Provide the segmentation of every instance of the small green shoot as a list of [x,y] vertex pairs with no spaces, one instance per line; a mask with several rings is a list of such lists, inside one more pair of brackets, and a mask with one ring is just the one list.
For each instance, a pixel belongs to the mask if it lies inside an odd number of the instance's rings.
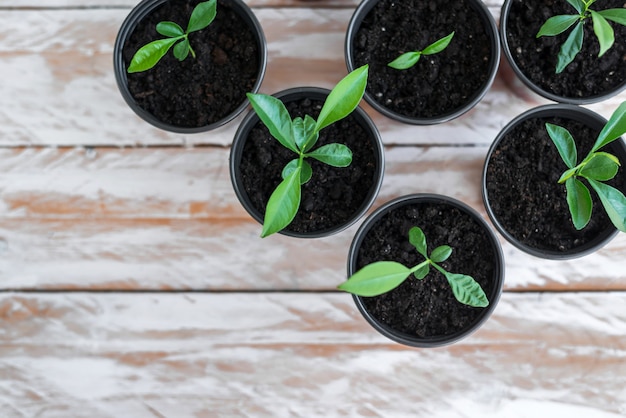
[[334,167],[348,167],[352,161],[352,152],[346,145],[337,143],[326,144],[313,150],[322,129],[347,116],[357,107],[364,93],[368,75],[368,66],[366,65],[351,72],[336,85],[327,97],[317,120],[308,115],[303,118],[298,117],[293,120],[282,102],[274,97],[262,94],[247,94],[253,108],[256,113],[269,130],[271,135],[282,145],[296,154],[295,158],[286,164],[282,172],[282,180],[270,197],[266,209],[261,237],[265,237],[283,229],[291,223],[296,215],[300,205],[301,193],[301,185],[307,183],[312,178],[312,167],[306,159],[311,158]]
[[375,262],[364,267],[351,276],[348,280],[338,286],[339,289],[361,296],[371,297],[380,295],[392,290],[401,284],[412,274],[417,280],[422,280],[429,274],[431,266],[444,275],[450,285],[455,297],[460,303],[474,307],[485,307],[489,305],[487,297],[480,285],[470,276],[448,272],[438,264],[447,260],[453,252],[452,248],[446,245],[436,247],[428,257],[426,239],[422,230],[418,227],[412,227],[409,232],[409,241],[426,260],[411,268],[407,267],[400,263],[392,261],[383,261]]
[[609,153],[599,151],[599,149],[617,139],[626,132],[626,102],[623,102],[612,115],[598,136],[594,145],[587,156],[578,165],[577,149],[572,135],[564,128],[546,122],[546,129],[560,156],[568,168],[559,179],[559,183],[565,183],[567,201],[573,224],[577,230],[583,229],[588,223],[591,218],[592,210],[592,202],[589,188],[579,179],[584,179],[598,195],[603,206],[612,222],[619,231],[626,232],[626,198],[622,192],[602,182],[613,179],[617,173],[620,163],[617,157]]
[[569,35],[561,47],[558,56],[556,70],[557,74],[562,72],[575,58],[582,48],[584,31],[583,30],[584,23],[591,17],[594,32],[600,45],[599,58],[612,47],[615,39],[614,32],[609,21],[626,26],[626,9],[622,8],[610,9],[598,11],[591,10],[590,6],[594,4],[597,0],[566,0],[579,14],[558,15],[550,18],[541,26],[536,36],[538,38],[544,36],[555,36],[564,32],[574,25],[574,28]]
[[173,54],[180,61],[184,61],[190,52],[194,59],[196,55],[189,42],[188,36],[191,32],[195,32],[206,28],[214,19],[216,15],[217,0],[210,0],[198,4],[193,10],[185,31],[176,23],[169,21],[159,22],[156,27],[157,32],[162,35],[166,36],[166,38],[153,41],[143,46],[135,53],[127,70],[130,73],[142,72],[153,68],[172,46],[174,46]]
[[411,68],[417,63],[422,55],[433,55],[443,51],[450,43],[455,33],[454,31],[447,36],[436,41],[422,50],[408,52],[401,55],[388,64],[389,67],[400,70]]

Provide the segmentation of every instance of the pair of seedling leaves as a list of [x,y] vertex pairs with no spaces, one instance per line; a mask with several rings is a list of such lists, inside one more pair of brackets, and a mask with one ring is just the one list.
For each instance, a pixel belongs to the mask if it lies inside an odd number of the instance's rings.
[[325,100],[317,120],[308,115],[292,119],[282,101],[270,95],[248,93],[247,95],[255,112],[268,129],[271,135],[281,144],[295,154],[294,159],[287,163],[282,172],[283,179],[271,195],[267,204],[261,236],[265,237],[283,229],[292,222],[299,208],[301,199],[301,185],[307,183],[312,177],[312,168],[307,159],[311,158],[334,167],[348,167],[352,161],[352,152],[346,145],[338,143],[327,144],[314,149],[322,129],[349,115],[358,105],[364,93],[368,75],[368,66],[366,65],[351,72],[334,87]]
[[541,27],[536,36],[538,38],[542,36],[554,36],[564,32],[574,25],[573,29],[562,46],[558,54],[556,73],[561,73],[575,58],[582,48],[584,31],[583,29],[584,23],[590,16],[593,23],[593,29],[600,45],[599,58],[613,45],[615,38],[613,29],[608,21],[611,21],[621,25],[626,25],[626,9],[620,8],[595,11],[590,8],[597,0],[566,0],[579,14],[560,15],[549,18]]
[[598,136],[589,154],[579,163],[576,146],[572,135],[564,128],[546,122],[546,129],[560,156],[568,168],[559,179],[559,183],[565,183],[567,200],[573,223],[576,229],[583,229],[589,222],[592,212],[592,201],[590,191],[579,178],[585,179],[598,195],[602,204],[610,219],[618,230],[626,233],[626,199],[623,193],[602,182],[613,179],[617,173],[620,163],[617,157],[609,153],[600,151],[601,148],[617,139],[626,132],[626,101],[616,109]]
[[426,260],[411,268],[407,267],[400,263],[393,261],[378,261],[363,267],[337,288],[357,295],[366,297],[377,296],[392,290],[401,284],[412,275],[418,280],[422,280],[429,274],[431,266],[441,273],[447,280],[456,299],[463,304],[475,307],[485,307],[489,305],[488,299],[480,285],[469,275],[450,273],[438,264],[446,261],[452,254],[452,248],[446,244],[435,248],[428,257],[426,238],[422,230],[418,227],[412,227],[409,232],[409,241]]
[[184,30],[176,23],[169,21],[159,22],[156,27],[157,32],[167,38],[153,41],[143,46],[135,53],[127,70],[130,73],[141,72],[150,69],[155,66],[162,57],[166,55],[170,48],[175,45],[173,51],[175,57],[180,61],[185,60],[190,53],[194,59],[196,55],[189,42],[188,35],[193,32],[201,30],[205,28],[215,19],[217,4],[217,0],[212,0],[200,3],[193,9],[186,30]]
[[413,67],[419,60],[422,56],[433,55],[442,52],[450,43],[455,33],[454,31],[448,35],[432,43],[422,50],[413,51],[402,54],[387,65],[390,67],[400,70],[404,70]]

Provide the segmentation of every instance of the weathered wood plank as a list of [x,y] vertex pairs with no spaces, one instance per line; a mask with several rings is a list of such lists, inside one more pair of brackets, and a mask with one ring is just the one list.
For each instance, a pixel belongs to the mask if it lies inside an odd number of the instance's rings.
[[618,417],[625,412],[624,389],[626,385],[625,343],[626,325],[625,294],[505,294],[491,319],[474,335],[451,347],[436,349],[411,349],[390,343],[368,326],[357,312],[348,294],[184,294],[4,294],[0,296],[0,403],[4,417],[59,416],[87,417],[222,416],[354,416],[525,417],[552,411],[558,416]]
[[[4,75],[12,83],[1,83],[0,90],[2,97],[11,98],[11,106],[5,105],[0,112],[0,146],[41,145],[149,145],[230,144],[240,117],[227,126],[209,133],[186,136],[162,132],[142,121],[127,107],[117,89],[112,71],[111,54],[116,33],[128,11],[123,9],[0,10],[0,63]],[[262,91],[270,93],[290,87],[306,85],[332,87],[346,72],[343,54],[344,37],[352,9],[261,8],[255,10],[266,32],[270,59]],[[476,109],[463,117],[445,125],[416,128],[391,121],[365,106],[383,133],[385,143],[489,144],[505,123],[524,110],[542,101],[523,87],[512,84],[510,74],[502,70],[493,87]],[[626,94],[593,107],[608,117],[617,102],[626,98]]]

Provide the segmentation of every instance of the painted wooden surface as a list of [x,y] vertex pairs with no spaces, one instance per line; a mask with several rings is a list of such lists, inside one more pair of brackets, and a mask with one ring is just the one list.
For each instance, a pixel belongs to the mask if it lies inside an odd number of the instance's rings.
[[[112,51],[117,29],[137,0],[0,0],[0,281],[0,417],[312,417],[316,416],[443,417],[614,417],[626,415],[626,268],[626,238],[623,233],[594,255],[566,262],[544,261],[525,255],[503,241],[506,264],[505,292],[492,318],[474,335],[453,346],[429,350],[408,349],[384,339],[366,324],[347,295],[334,290],[345,277],[346,254],[358,224],[330,238],[302,241],[280,236],[260,240],[260,226],[239,206],[228,177],[229,146],[240,119],[211,133],[184,136],[161,132],[137,118],[121,99],[112,72]],[[406,126],[385,118],[364,105],[381,132],[386,148],[385,179],[375,206],[401,195],[420,192],[448,194],[469,204],[485,216],[480,193],[480,175],[489,144],[501,128],[517,114],[546,101],[527,91],[503,62],[491,90],[474,110],[449,124],[427,127]],[[250,0],[268,39],[269,61],[262,91],[269,93],[300,85],[330,87],[346,73],[342,40],[356,0]],[[607,117],[626,94],[589,107]],[[485,2],[497,18],[502,0]]]

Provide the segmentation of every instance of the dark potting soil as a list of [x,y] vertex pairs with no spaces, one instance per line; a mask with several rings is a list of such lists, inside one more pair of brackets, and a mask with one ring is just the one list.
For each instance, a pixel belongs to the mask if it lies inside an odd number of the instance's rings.
[[[461,108],[475,97],[488,79],[489,62],[491,57],[490,42],[479,14],[465,0],[441,0],[435,1],[413,0],[402,1],[394,0],[380,0],[365,17],[353,41],[355,68],[369,63],[368,94],[382,106],[404,116],[423,118],[443,116]],[[456,31],[452,41],[444,51],[434,55],[422,56],[415,66],[406,70],[396,70],[386,65],[403,53],[422,49],[452,32]]]
[[[295,219],[284,229],[292,232],[305,233],[324,231],[344,223],[354,216],[362,207],[376,182],[376,174],[378,167],[374,142],[365,129],[361,127],[354,116],[352,115],[321,130],[316,147],[331,143],[341,143],[347,145],[353,153],[353,159],[350,166],[343,168],[332,167],[311,158],[306,160],[311,164],[313,175],[310,181],[302,186],[301,205]],[[282,180],[281,174],[284,166],[297,155],[285,148],[271,135],[263,123],[259,122],[250,132],[244,147],[240,164],[243,186],[254,207],[263,215],[268,201],[273,191]],[[292,118],[308,115],[317,118],[324,102],[316,100],[303,99],[285,104]]]
[[[501,226],[519,241],[533,248],[555,252],[565,252],[582,246],[598,238],[599,235],[613,227],[596,194],[589,186],[593,202],[592,217],[588,225],[578,232],[573,225],[566,200],[566,185],[558,184],[558,180],[567,167],[560,157],[545,128],[545,123],[549,122],[566,128],[573,136],[577,147],[578,161],[585,157],[592,147],[599,132],[577,121],[560,118],[535,118],[524,121],[505,136],[488,161],[486,176],[487,193],[491,208]],[[607,183],[623,191],[626,190],[626,179],[621,168],[616,177]],[[616,146],[612,143],[601,149],[616,155],[623,160]]]
[[[465,211],[440,202],[422,202],[408,204],[395,209],[383,216],[368,232],[357,254],[357,269],[376,261],[395,261],[411,267],[425,260],[408,241],[408,231],[416,225],[424,231],[429,252],[441,245],[449,245],[454,249],[448,260],[440,264],[446,271],[471,275],[481,286],[490,301],[493,297],[495,286],[494,258],[497,254],[483,227]],[[362,298],[366,309],[376,318],[390,327],[403,333],[424,338],[449,335],[471,326],[483,312],[485,308],[474,308],[456,301],[446,277],[431,267],[430,273],[421,281],[412,276],[392,291],[379,296]]]
[[[572,28],[557,36],[536,38],[536,34],[547,19],[555,15],[570,14],[577,14],[576,10],[564,0],[514,0],[511,5],[509,16],[507,22],[507,40],[514,61],[527,78],[544,90],[563,97],[576,98],[584,98],[600,95],[617,87],[626,81],[626,27],[610,22],[615,32],[615,44],[602,57],[598,58],[599,44],[594,32],[591,17],[584,22],[584,34],[582,50],[570,65],[560,74],[555,74],[559,50],[571,32]],[[597,11],[612,8],[624,8],[624,0],[598,0],[591,8]]]
[[[190,54],[182,63],[175,58],[171,49],[153,68],[144,72],[128,74],[128,87],[138,105],[162,121],[180,127],[201,127],[217,122],[231,113],[246,100],[245,93],[252,90],[259,74],[258,46],[252,31],[245,21],[229,7],[227,0],[218,1],[216,18],[206,29],[189,34],[189,41],[196,54],[195,60]],[[123,58],[127,68],[137,50],[148,42],[165,37],[156,32],[156,24],[162,21],[173,21],[185,28],[194,7],[201,0],[187,1],[167,1],[139,23],[124,45]]]

